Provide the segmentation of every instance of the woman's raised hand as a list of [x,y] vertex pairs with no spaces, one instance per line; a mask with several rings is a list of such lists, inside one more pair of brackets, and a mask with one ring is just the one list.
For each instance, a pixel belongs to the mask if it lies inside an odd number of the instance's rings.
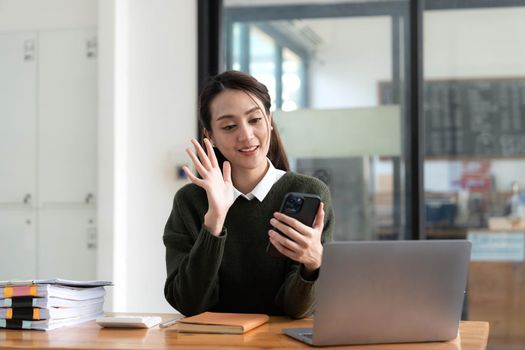
[[204,221],[204,225],[212,234],[217,235],[221,233],[226,215],[234,200],[233,189],[233,185],[231,179],[231,166],[229,162],[225,160],[222,173],[214,152],[211,142],[205,137],[204,142],[207,151],[206,153],[197,140],[193,139],[191,141],[195,148],[197,155],[189,147],[186,151],[190,157],[197,171],[201,178],[196,177],[187,166],[182,167],[192,183],[202,188],[206,191],[208,200],[208,211],[205,216]]

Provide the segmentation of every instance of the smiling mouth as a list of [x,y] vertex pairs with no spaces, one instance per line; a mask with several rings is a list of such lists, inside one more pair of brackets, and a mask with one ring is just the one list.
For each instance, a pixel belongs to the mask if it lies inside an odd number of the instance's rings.
[[258,146],[251,146],[253,147],[248,147],[239,149],[240,152],[243,153],[250,153],[255,151],[260,147]]

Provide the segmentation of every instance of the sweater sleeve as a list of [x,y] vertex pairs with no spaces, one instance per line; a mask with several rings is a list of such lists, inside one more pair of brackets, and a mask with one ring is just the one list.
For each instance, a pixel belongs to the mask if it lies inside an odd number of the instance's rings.
[[[282,306],[285,313],[292,318],[302,318],[308,316],[313,313],[315,305],[315,286],[318,274],[318,272],[313,280],[306,280],[301,273],[303,266],[295,262],[291,262],[290,269],[283,284],[279,290],[276,297],[276,303]],[[325,207],[325,221],[321,241],[323,244],[332,240],[332,234],[334,223],[334,215],[330,193],[326,186],[320,194]]]
[[180,199],[176,196],[173,205],[173,209],[165,227],[163,239],[166,249],[166,255],[167,277],[164,290],[166,299],[173,307],[186,316],[197,314],[208,310],[217,303],[219,295],[219,280],[218,273],[224,250],[226,235],[225,229],[218,238],[208,231],[200,220],[200,229],[198,225],[199,220],[192,220],[189,210],[183,203],[179,203]]

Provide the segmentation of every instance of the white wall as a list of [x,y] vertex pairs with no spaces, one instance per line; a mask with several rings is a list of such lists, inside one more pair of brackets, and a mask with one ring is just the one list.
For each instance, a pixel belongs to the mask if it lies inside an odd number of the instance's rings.
[[[99,98],[98,115],[98,191],[97,211],[98,233],[97,278],[115,282],[117,287],[109,288],[104,310],[109,311],[115,308],[114,297],[119,293],[114,293],[115,288],[119,288],[119,279],[115,280],[114,256],[113,251],[117,245],[125,252],[125,248],[114,243],[114,232],[115,222],[114,218],[115,206],[115,168],[114,164],[115,156],[114,134],[116,129],[114,125],[115,95],[115,44],[116,8],[115,1],[98,1],[98,27],[98,61],[99,65],[98,72],[98,94]],[[123,305],[125,300],[119,300]]]
[[95,28],[97,25],[97,0],[0,0],[0,32],[9,32],[39,30],[47,30],[73,28]]
[[173,311],[164,300],[163,287],[165,276],[164,248],[162,242],[163,228],[170,211],[173,195],[183,183],[175,179],[175,165],[188,162],[183,150],[188,146],[188,140],[196,134],[196,39],[197,23],[196,2],[191,1],[87,0],[0,0],[0,32],[9,32],[74,28],[98,28],[99,58],[98,181],[98,278],[113,280],[116,286],[110,287],[105,309],[127,311]]
[[170,212],[174,192],[185,183],[175,179],[175,165],[188,162],[184,150],[196,133],[197,22],[196,1],[146,0],[114,1],[100,0],[99,16],[101,20],[99,31],[100,48],[113,49],[113,53],[100,53],[100,94],[110,93],[113,97],[101,96],[99,125],[100,135],[99,151],[101,160],[99,173],[100,203],[99,234],[101,238],[99,260],[99,277],[115,279],[112,310],[154,312],[173,311],[164,299],[163,286],[166,275],[162,236],[165,223]]

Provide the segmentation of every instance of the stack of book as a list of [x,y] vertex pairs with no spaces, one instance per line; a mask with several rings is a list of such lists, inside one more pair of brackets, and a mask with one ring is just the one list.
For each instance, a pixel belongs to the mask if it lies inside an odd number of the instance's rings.
[[106,286],[113,285],[108,281],[79,281],[56,279],[49,280],[34,280],[0,281],[0,328],[48,330],[68,325],[75,324],[95,319],[103,314],[103,306]]

